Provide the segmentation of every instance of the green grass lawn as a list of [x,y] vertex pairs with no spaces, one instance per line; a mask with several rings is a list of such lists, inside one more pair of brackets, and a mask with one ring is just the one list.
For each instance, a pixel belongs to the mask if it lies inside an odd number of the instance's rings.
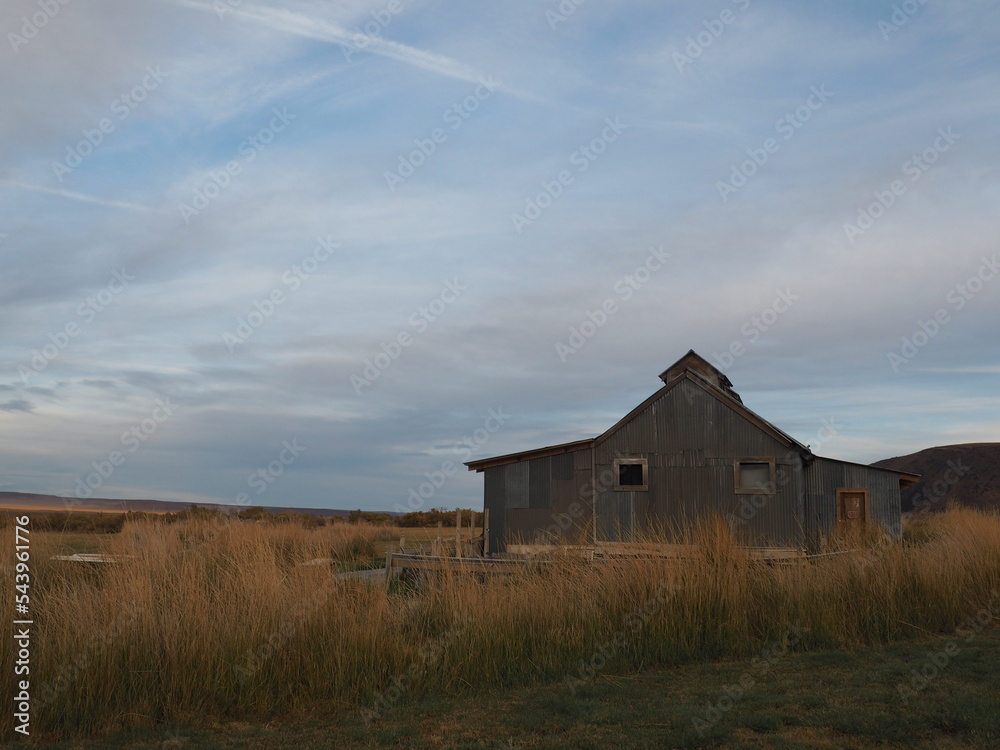
[[[138,733],[53,745],[68,748],[316,748],[535,749],[754,748],[1000,748],[1000,629],[991,626],[967,642],[961,638],[939,637],[848,653],[836,651],[776,654],[772,658],[692,665],[637,674],[615,675],[613,659],[597,677],[571,691],[565,682],[511,690],[470,689],[467,695],[441,697],[405,695],[370,726],[365,723],[361,707],[328,704],[303,706],[293,714],[222,724],[197,720]],[[936,659],[941,665],[946,647],[951,652],[944,667],[925,667],[938,673],[904,702],[898,685],[911,685],[914,674]]]

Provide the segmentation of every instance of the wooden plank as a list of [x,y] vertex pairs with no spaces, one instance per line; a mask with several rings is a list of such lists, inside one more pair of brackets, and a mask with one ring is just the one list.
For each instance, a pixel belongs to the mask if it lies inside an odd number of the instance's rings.
[[[517,558],[490,558],[435,556],[388,552],[386,562],[386,576],[389,581],[396,571],[405,569],[489,573],[512,573],[529,565],[550,564],[548,560],[537,558],[542,554],[558,553],[564,556],[579,556],[591,564],[615,559],[638,558],[686,559],[698,555],[701,551],[692,545],[615,545],[605,544],[597,547],[580,545],[510,545],[511,551],[519,551],[525,556]],[[806,560],[803,550],[788,548],[759,548],[750,550],[752,557],[763,560]]]
[[[681,558],[694,557],[701,553],[696,545],[633,544],[619,543],[603,543],[597,546],[579,545],[511,544],[507,546],[507,552],[512,555],[528,556],[532,557],[545,554],[580,555],[590,555],[597,558],[648,557]],[[797,548],[746,548],[747,555],[756,559],[788,559],[805,557],[805,550]]]
[[489,508],[484,508],[484,525],[483,536],[484,540],[483,553],[484,557],[489,557]]
[[391,562],[392,567],[399,569],[409,568],[427,570],[449,570],[465,572],[514,572],[523,567],[529,561],[496,559],[472,558],[458,559],[451,557],[436,557],[409,555],[393,555]]

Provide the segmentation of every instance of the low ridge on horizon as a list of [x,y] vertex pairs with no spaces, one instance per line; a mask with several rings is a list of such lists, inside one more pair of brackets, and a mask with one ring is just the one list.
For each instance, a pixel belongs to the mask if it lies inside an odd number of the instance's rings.
[[910,454],[884,459],[872,465],[920,475],[921,481],[912,487],[903,490],[901,499],[903,512],[922,511],[936,512],[945,510],[950,503],[986,510],[1000,509],[1000,443],[975,442],[931,447]]

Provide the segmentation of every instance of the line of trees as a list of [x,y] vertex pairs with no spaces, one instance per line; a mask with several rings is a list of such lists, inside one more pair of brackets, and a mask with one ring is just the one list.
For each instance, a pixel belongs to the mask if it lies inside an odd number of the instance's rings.
[[[395,517],[395,525],[402,527],[434,527],[440,522],[444,526],[454,528],[456,520],[456,511],[442,508],[434,508],[428,511],[415,511]],[[462,509],[462,526],[468,526],[470,514],[474,514],[476,526],[482,527],[484,516],[483,512],[477,512],[470,509]]]
[[[295,523],[310,529],[336,523],[368,524],[409,528],[420,527],[434,527],[440,522],[443,526],[455,528],[456,511],[438,508],[395,516],[389,513],[354,510],[345,515],[327,517],[305,513],[282,512],[274,513],[260,506],[245,508],[234,513],[226,513],[217,509],[192,504],[189,508],[175,513],[160,514],[141,512],[106,513],[62,511],[32,512],[25,510],[0,511],[0,528],[11,526],[15,515],[30,514],[31,528],[41,531],[59,531],[93,533],[119,533],[127,520],[153,520],[169,524],[189,519],[258,521],[278,524]],[[470,515],[474,513],[476,526],[482,528],[484,513],[462,509],[462,527],[468,527]]]

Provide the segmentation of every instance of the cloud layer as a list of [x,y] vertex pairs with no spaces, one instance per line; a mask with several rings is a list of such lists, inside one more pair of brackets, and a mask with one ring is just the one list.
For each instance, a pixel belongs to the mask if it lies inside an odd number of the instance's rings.
[[727,371],[747,405],[823,454],[866,462],[943,443],[993,441],[1000,435],[997,320],[1000,315],[1000,139],[997,135],[1000,13],[992,2],[824,4],[739,0],[710,4],[519,2],[469,7],[414,0],[358,0],[346,3],[167,0],[130,10],[113,3],[15,1],[0,7],[0,258],[0,489],[51,493],[367,509],[406,507],[420,488],[424,507],[480,504],[481,476],[451,469],[464,460],[597,435],[657,388],[656,374],[692,347]]

